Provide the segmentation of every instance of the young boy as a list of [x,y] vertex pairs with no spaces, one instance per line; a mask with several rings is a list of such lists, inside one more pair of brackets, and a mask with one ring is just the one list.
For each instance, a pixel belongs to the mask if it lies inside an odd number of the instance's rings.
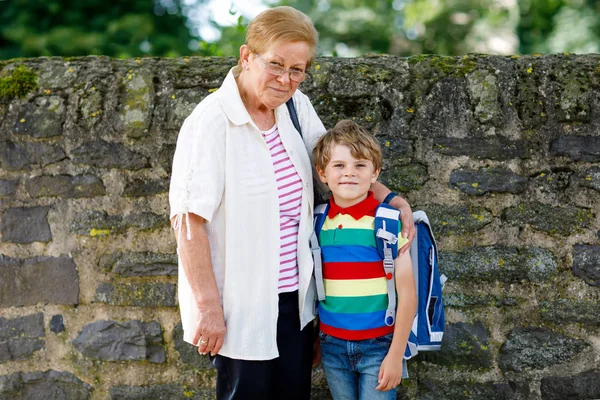
[[[396,389],[405,371],[404,354],[416,309],[415,285],[409,251],[395,259],[395,284],[397,295],[396,325],[388,326],[385,322],[385,314],[388,304],[388,292],[382,258],[377,250],[374,228],[374,215],[379,204],[368,189],[378,178],[382,162],[382,153],[378,144],[365,129],[349,120],[343,120],[321,137],[313,151],[314,161],[321,181],[328,185],[332,193],[326,218],[319,236],[323,260],[323,277],[326,299],[319,303],[320,337],[322,361],[329,387],[335,400],[396,399]],[[399,249],[407,242],[400,234],[401,227],[397,233]]]

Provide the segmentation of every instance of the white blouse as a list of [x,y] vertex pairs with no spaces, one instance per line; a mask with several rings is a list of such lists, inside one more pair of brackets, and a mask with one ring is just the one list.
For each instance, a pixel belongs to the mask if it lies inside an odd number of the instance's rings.
[[[278,357],[276,334],[278,311],[278,291],[280,239],[279,212],[276,182],[269,150],[243,104],[235,81],[232,69],[218,90],[204,99],[184,122],[178,137],[173,165],[169,196],[171,218],[177,216],[180,222],[189,212],[198,215],[208,221],[206,227],[210,245],[212,264],[224,312],[227,331],[224,344],[219,354],[231,358],[249,360],[266,360]],[[295,130],[285,103],[274,111],[281,139],[303,183],[302,203],[298,239],[298,252],[300,321],[302,328],[312,320],[315,289],[312,277],[313,264],[309,246],[313,216],[313,199],[312,162],[308,155],[325,129],[306,95],[297,90],[293,96],[304,139]],[[191,342],[198,315],[192,292],[179,259],[179,273],[178,294],[185,341]]]

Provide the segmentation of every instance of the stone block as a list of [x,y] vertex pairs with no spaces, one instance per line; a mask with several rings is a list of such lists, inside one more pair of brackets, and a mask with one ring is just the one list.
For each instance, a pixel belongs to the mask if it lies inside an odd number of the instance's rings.
[[214,368],[208,356],[209,355],[199,355],[197,347],[183,340],[183,331],[182,324],[178,323],[173,330],[173,340],[175,348],[179,354],[179,359],[185,363],[190,365],[199,370],[206,370]]
[[512,330],[500,351],[499,366],[503,371],[510,371],[521,372],[527,370],[540,370],[550,366],[567,362],[591,345],[587,342],[566,336],[543,328],[529,327],[517,327]]
[[452,205],[448,206],[444,205],[431,204],[421,207],[427,214],[435,235],[461,235],[476,232],[492,222],[493,216],[489,211],[482,207],[474,207],[458,205]]
[[84,164],[102,168],[113,168],[131,170],[137,170],[149,167],[148,158],[129,149],[121,143],[110,143],[102,140],[98,140],[85,143],[72,151],[72,162],[76,164]]
[[80,198],[100,196],[106,194],[104,185],[101,179],[93,175],[79,175],[75,176],[65,175],[56,175],[54,176],[46,175],[31,178],[25,181],[25,187],[30,196],[35,198],[56,196],[66,198]]
[[136,179],[127,183],[122,196],[129,197],[139,197],[155,195],[156,194],[168,192],[169,188],[169,179],[151,180],[150,181],[143,179]]
[[500,193],[511,193],[515,194],[522,193],[525,189],[528,181],[526,177],[522,177],[507,169],[499,168],[482,168],[478,170],[462,169],[452,171],[449,182],[451,186],[458,188],[459,190],[470,195],[482,195],[493,192]]
[[170,173],[172,169],[172,165],[175,149],[175,145],[171,144],[167,144],[162,147],[157,156],[157,160],[158,166],[160,166],[168,173]]
[[588,399],[600,399],[600,370],[596,369],[573,375],[565,375],[545,377],[541,379],[541,395],[542,400]]
[[600,286],[600,245],[587,245],[582,244],[573,246],[573,265],[572,270],[574,275],[581,278],[590,285],[595,286]]
[[170,275],[177,275],[178,271],[177,258],[177,254],[170,254],[145,252],[129,253],[118,252],[103,255],[100,260],[99,265],[103,271],[125,276],[147,276]]
[[482,123],[487,123],[498,118],[502,112],[501,105],[499,101],[501,90],[498,85],[498,78],[493,74],[486,71],[476,70],[467,77],[469,94],[475,106],[474,116]]
[[526,393],[520,391],[509,382],[497,382],[491,381],[485,382],[481,382],[450,380],[443,380],[426,378],[419,385],[418,399],[421,400],[515,400],[525,400],[529,399]]
[[538,174],[532,179],[536,187],[543,193],[562,193],[569,187],[573,173],[570,171],[543,171]]
[[600,327],[600,303],[592,301],[561,299],[547,300],[540,301],[539,305],[540,315],[543,320],[550,321],[562,325],[572,323]]
[[559,207],[541,203],[522,203],[516,206],[505,209],[502,215],[502,219],[512,225],[521,226],[528,223],[534,229],[555,235],[567,236],[581,231],[590,226],[594,216],[593,212],[587,209],[568,205]]
[[23,259],[6,257],[0,254],[0,302],[0,307],[25,306],[46,303],[68,305],[78,304],[79,288],[79,278],[76,265],[69,256],[49,257],[45,256]]
[[426,166],[419,164],[409,164],[411,165],[397,166],[393,166],[381,171],[379,180],[386,185],[389,189],[401,192],[407,192],[413,190],[417,190],[421,188],[425,182],[429,181],[428,171]]
[[48,242],[52,240],[52,236],[47,219],[47,215],[50,208],[49,206],[38,206],[36,207],[23,207],[9,208],[3,213],[0,225],[0,230],[2,234],[2,241],[25,244],[36,242]]
[[0,167],[7,170],[13,171],[27,169],[33,166],[43,166],[57,162],[66,158],[65,152],[59,146],[46,144],[39,142],[22,142],[2,141],[0,144]]
[[148,361],[154,363],[165,363],[166,355],[162,335],[162,328],[158,322],[146,322],[131,320],[122,322],[107,320],[102,320],[87,324],[72,343],[86,358],[94,360],[113,361]]
[[464,309],[468,310],[474,307],[510,307],[518,305],[524,301],[522,298],[493,296],[494,295],[474,295],[462,293],[448,293],[444,295],[444,306],[459,309]]
[[439,153],[451,156],[466,156],[476,159],[489,159],[502,161],[512,159],[526,159],[531,158],[534,148],[533,144],[523,140],[512,140],[502,137],[480,138],[473,137],[465,138],[435,138],[434,141],[433,149]]
[[564,156],[573,161],[600,162],[600,136],[581,136],[565,135],[553,140],[550,145],[550,153],[554,156]]
[[447,275],[450,279],[462,282],[483,281],[491,282],[496,281],[507,283],[518,283],[523,281],[536,282],[542,282],[550,280],[558,271],[558,267],[554,257],[549,250],[540,248],[514,248],[499,246],[471,247],[463,251],[440,251],[439,256],[440,271]]
[[45,337],[43,317],[42,313],[35,314],[9,319],[0,317],[0,363],[15,360],[20,360],[28,358],[35,352],[43,348],[46,342],[40,338]]
[[134,228],[142,230],[148,230],[157,229],[168,225],[170,220],[165,216],[148,212],[127,214],[126,216],[114,215],[110,215],[104,211],[98,210],[91,210],[76,214],[71,226],[71,231],[80,235],[99,236],[106,236],[112,234],[117,234],[125,232],[128,228]]
[[152,72],[144,69],[136,70],[131,69],[127,72],[121,81],[120,103],[121,107],[119,118],[117,123],[116,129],[123,132],[128,136],[134,138],[139,138],[147,135],[151,120],[155,94]]
[[493,363],[493,356],[489,344],[488,335],[485,327],[482,322],[478,321],[472,324],[460,322],[454,324],[450,324],[445,327],[444,337],[442,341],[442,349],[438,352],[424,352],[419,355],[419,359],[441,365],[453,367],[462,367],[468,369],[489,369]]
[[115,386],[110,389],[110,400],[198,400],[216,400],[216,393],[214,389],[192,388],[176,384],[160,384],[162,385],[142,386]]
[[60,333],[64,332],[65,329],[63,317],[62,315],[55,315],[51,317],[50,326],[50,330],[55,333]]
[[10,180],[0,179],[0,197],[6,197],[14,195],[16,191],[19,181],[17,180]]
[[600,167],[592,167],[576,175],[574,180],[581,186],[588,187],[600,192]]
[[163,307],[173,307],[177,306],[176,297],[176,290],[174,284],[160,283],[142,283],[124,284],[102,283],[97,287],[94,302],[106,303],[111,305],[132,306]]
[[14,132],[18,134],[31,136],[35,138],[44,138],[62,135],[62,129],[65,119],[65,109],[64,100],[58,96],[36,97],[33,101],[25,105],[24,109],[19,114],[16,122],[14,125]]
[[62,372],[53,370],[49,370],[44,372],[39,371],[31,372],[18,372],[11,375],[4,376],[0,376],[0,398],[5,400],[90,400],[92,393],[92,386],[82,381],[72,374],[68,372]]

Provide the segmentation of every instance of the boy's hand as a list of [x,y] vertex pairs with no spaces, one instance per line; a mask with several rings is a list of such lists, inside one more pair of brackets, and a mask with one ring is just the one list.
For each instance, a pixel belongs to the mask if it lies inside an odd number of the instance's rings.
[[388,354],[384,359],[381,365],[378,377],[378,381],[379,383],[375,390],[386,391],[391,390],[395,388],[400,384],[402,377],[402,358],[395,357]]

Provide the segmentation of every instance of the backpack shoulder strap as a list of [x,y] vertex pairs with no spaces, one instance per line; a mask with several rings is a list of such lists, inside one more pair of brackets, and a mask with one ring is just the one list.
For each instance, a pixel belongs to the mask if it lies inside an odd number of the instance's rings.
[[293,100],[292,96],[286,103],[290,116],[291,119],[294,126],[299,133],[301,137],[303,137],[299,121]]
[[322,269],[322,261],[321,250],[318,239],[319,236],[327,215],[329,203],[325,203],[316,207],[314,211],[314,229],[310,239],[311,252],[313,256],[315,281],[317,290],[318,300],[323,302],[326,298],[324,288],[323,274]]
[[394,273],[394,269],[395,265],[394,261],[398,254],[398,236],[400,229],[400,211],[384,203],[381,203],[376,211],[374,225],[376,242],[378,251],[383,260],[383,266],[386,276],[386,280],[388,299],[388,305],[385,316],[385,321],[386,325],[391,326],[395,323],[396,311],[396,295]]

